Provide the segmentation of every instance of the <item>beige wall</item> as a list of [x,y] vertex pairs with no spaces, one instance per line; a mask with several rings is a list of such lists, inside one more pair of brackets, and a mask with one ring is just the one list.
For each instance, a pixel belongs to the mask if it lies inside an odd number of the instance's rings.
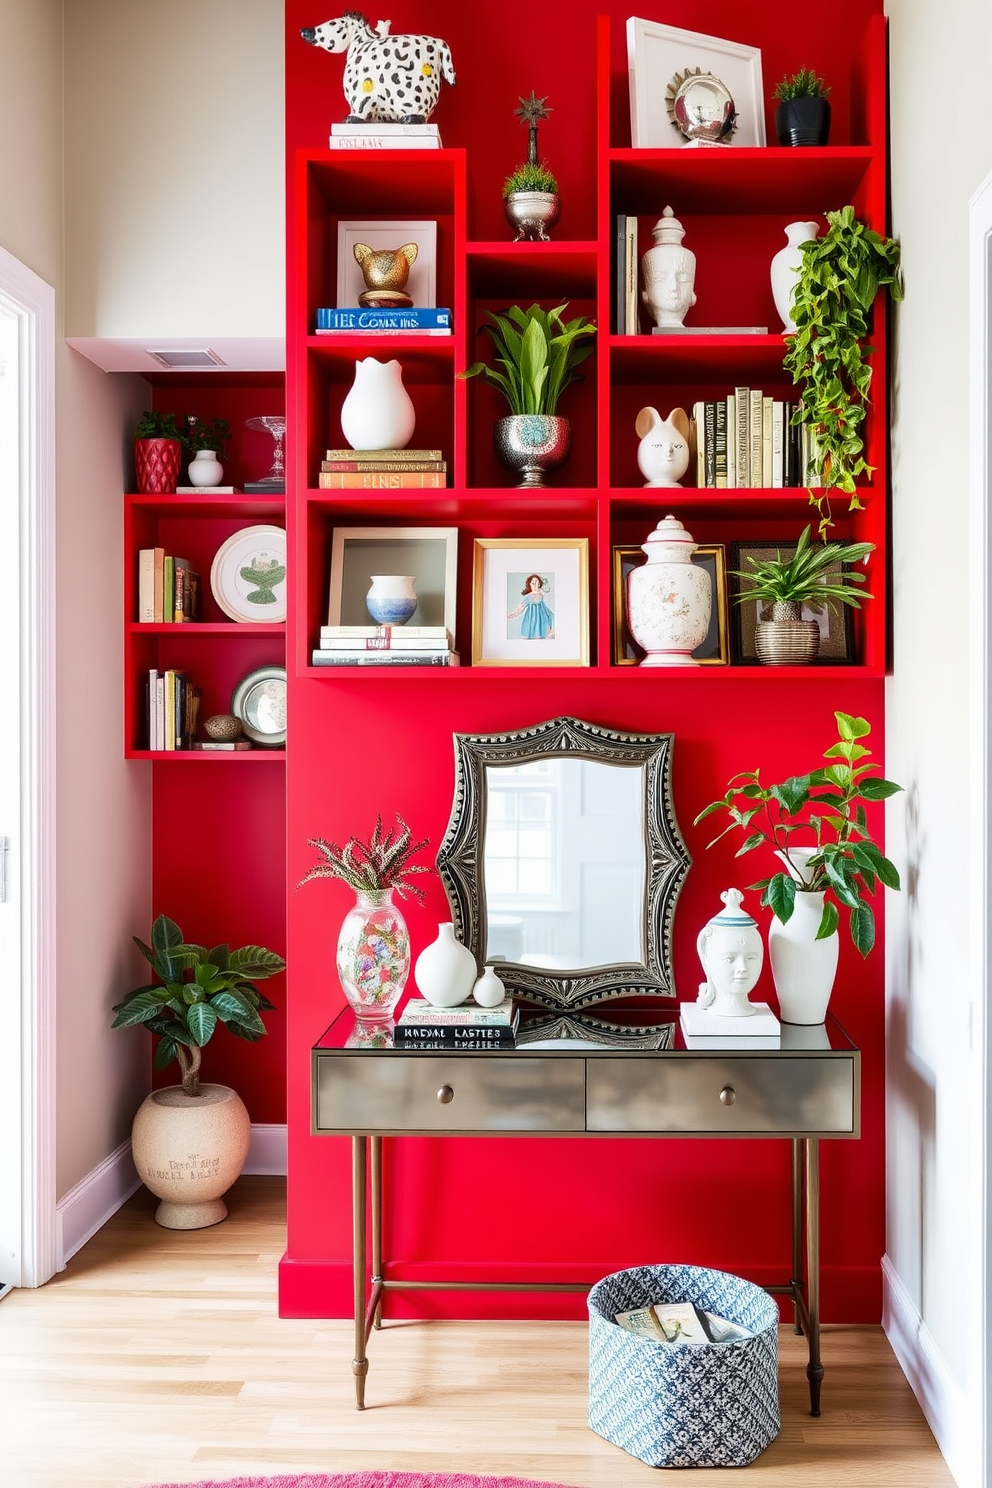
[[[906,298],[897,315],[893,431],[893,508],[895,669],[887,690],[887,774],[908,788],[889,810],[889,846],[904,872],[906,892],[888,900],[888,1256],[960,1391],[979,1410],[977,1290],[981,1221],[975,1176],[980,1170],[980,1130],[974,1118],[979,1052],[969,1046],[969,1019],[981,1027],[981,967],[970,954],[967,897],[968,837],[982,826],[969,806],[968,710],[974,675],[968,641],[968,201],[992,167],[992,140],[984,123],[992,29],[989,0],[889,0],[893,233],[902,240]],[[959,99],[966,103],[962,120],[955,117]]]
[[60,287],[63,270],[62,231],[62,109],[61,86],[62,56],[62,0],[0,0],[0,244],[50,284]]
[[67,335],[81,337],[278,337],[284,335],[284,163],[283,6],[280,0],[70,0],[66,5],[66,107]]

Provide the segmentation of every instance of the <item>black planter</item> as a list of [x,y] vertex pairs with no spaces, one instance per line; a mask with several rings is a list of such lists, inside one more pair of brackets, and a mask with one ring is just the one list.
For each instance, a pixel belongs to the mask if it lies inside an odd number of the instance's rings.
[[775,122],[779,144],[791,146],[822,146],[828,143],[830,124],[830,104],[826,98],[803,96],[780,103],[776,109]]

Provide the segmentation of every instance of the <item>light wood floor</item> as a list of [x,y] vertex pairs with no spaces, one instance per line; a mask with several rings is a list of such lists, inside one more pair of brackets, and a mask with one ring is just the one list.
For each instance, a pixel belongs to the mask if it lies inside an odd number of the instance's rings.
[[[352,1336],[348,1322],[279,1320],[276,1314],[276,1265],[284,1247],[284,1184],[280,1179],[246,1178],[230,1194],[231,1216],[218,1228],[184,1233],[164,1231],[153,1222],[154,1201],[143,1190],[73,1259],[65,1273],[37,1292],[15,1291],[0,1302],[0,1482],[7,1488],[113,1488],[257,1473],[394,1468],[484,1472],[538,1478],[582,1488],[649,1488],[658,1473],[592,1434],[586,1424],[587,1337],[583,1323],[433,1323],[389,1325],[371,1340],[367,1412],[354,1410],[351,1372]],[[953,1488],[953,1481],[879,1327],[826,1328],[822,1346],[827,1369],[822,1418],[809,1418],[803,1343],[786,1327],[781,1334],[781,1435],[747,1472],[748,1488],[802,1484],[802,1488]]]

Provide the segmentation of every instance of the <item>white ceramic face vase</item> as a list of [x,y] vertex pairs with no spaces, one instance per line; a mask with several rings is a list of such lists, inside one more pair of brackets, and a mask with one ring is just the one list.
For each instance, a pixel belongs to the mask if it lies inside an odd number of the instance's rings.
[[707,980],[699,986],[698,1004],[717,1016],[744,1017],[753,1015],[755,1011],[747,996],[757,983],[763,964],[763,943],[756,922],[742,908],[742,894],[731,888],[720,895],[726,908],[704,925],[697,939],[697,949]]
[[635,422],[635,429],[640,439],[637,457],[638,466],[647,487],[670,487],[679,486],[689,464],[689,420],[683,409],[675,408],[665,420],[653,406],[640,409]]

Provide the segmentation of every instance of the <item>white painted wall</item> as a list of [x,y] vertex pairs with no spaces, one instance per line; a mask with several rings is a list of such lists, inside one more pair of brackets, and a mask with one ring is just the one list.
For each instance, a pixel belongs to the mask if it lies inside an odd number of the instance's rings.
[[66,334],[71,337],[191,339],[194,345],[222,338],[284,337],[284,242],[285,238],[283,0],[72,0],[65,5],[66,191]]
[[927,1406],[932,1425],[959,1483],[977,1485],[981,1406],[980,1269],[981,1227],[981,1127],[975,1116],[981,1064],[969,1024],[981,1025],[981,967],[969,953],[967,873],[969,838],[982,830],[981,818],[969,807],[968,714],[975,662],[968,645],[968,201],[992,166],[992,142],[984,122],[988,61],[992,51],[992,10],[986,0],[889,0],[893,234],[902,241],[906,297],[896,316],[893,412],[894,673],[887,687],[887,775],[908,787],[889,807],[887,844],[904,875],[905,892],[887,899],[888,1050],[887,1055],[888,1326]]

